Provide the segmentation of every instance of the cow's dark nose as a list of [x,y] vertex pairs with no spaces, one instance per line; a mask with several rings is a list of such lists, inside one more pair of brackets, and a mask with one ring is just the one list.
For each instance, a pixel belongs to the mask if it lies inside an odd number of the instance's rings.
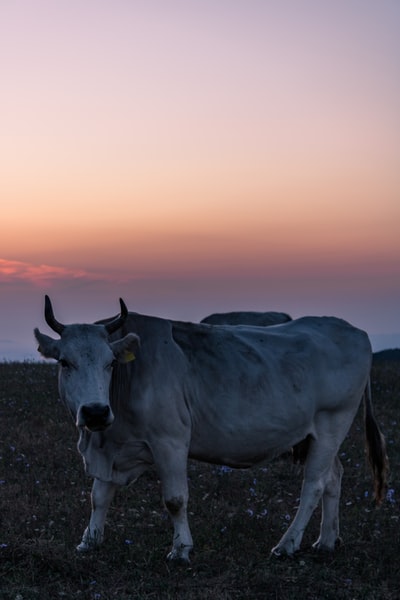
[[110,425],[112,421],[112,417],[110,407],[106,405],[100,404],[92,404],[88,405],[83,405],[80,410],[80,423],[87,428],[92,431],[96,431],[103,430]]

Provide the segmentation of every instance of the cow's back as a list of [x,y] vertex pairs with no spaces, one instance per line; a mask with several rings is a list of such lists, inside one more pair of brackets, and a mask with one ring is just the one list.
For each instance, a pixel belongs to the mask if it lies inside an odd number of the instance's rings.
[[204,323],[214,325],[243,325],[268,326],[286,322],[291,320],[291,318],[287,313],[272,311],[267,312],[249,311],[231,311],[233,312],[219,313],[214,313],[201,320],[201,323]]

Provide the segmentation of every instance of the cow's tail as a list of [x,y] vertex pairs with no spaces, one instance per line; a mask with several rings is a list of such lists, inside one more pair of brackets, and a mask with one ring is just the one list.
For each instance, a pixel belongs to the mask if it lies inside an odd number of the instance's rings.
[[384,499],[386,494],[388,470],[389,468],[385,439],[378,425],[373,413],[371,393],[371,384],[369,378],[364,394],[364,413],[366,444],[366,453],[373,473],[375,498],[377,504],[380,505]]

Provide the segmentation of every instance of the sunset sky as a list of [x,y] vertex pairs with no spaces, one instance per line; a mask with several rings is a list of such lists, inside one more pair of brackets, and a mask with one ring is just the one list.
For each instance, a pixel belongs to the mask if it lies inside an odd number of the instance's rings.
[[369,332],[376,348],[400,346],[400,7],[398,0],[274,1],[260,0],[17,0],[0,2],[0,187],[1,209],[0,262],[0,359],[38,357],[32,331],[35,325],[48,332],[43,316],[44,293],[50,294],[56,314],[61,321],[91,321],[117,313],[121,295],[131,310],[159,316],[197,321],[211,312],[240,309],[288,311],[294,318],[305,314],[341,316]]

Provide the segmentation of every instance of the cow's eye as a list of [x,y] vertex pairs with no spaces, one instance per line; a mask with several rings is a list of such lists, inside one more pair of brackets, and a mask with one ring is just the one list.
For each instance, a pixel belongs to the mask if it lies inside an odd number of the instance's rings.
[[70,367],[70,363],[66,360],[62,358],[58,360],[59,365],[63,368],[67,368]]

